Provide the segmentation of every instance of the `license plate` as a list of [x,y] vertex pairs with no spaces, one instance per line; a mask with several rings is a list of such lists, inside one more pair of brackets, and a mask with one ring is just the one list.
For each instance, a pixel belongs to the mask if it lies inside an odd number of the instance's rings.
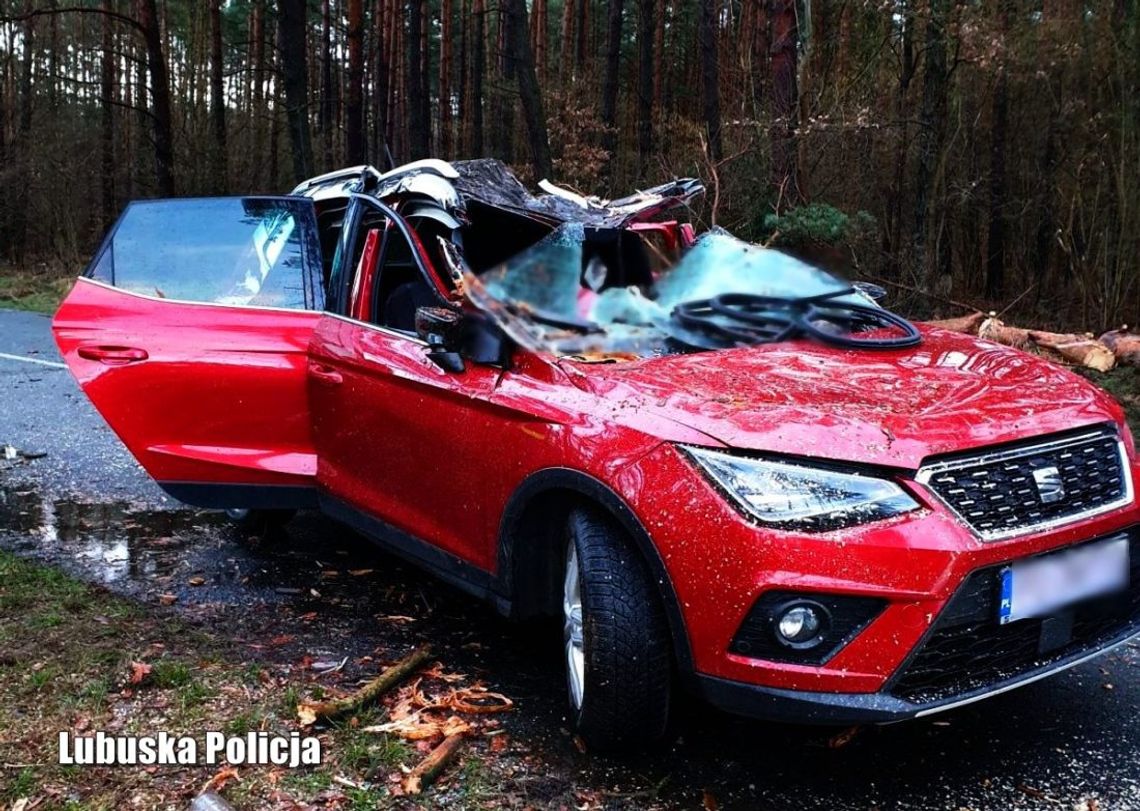
[[1126,589],[1129,584],[1129,545],[1126,537],[1081,546],[1071,550],[1013,563],[1002,571],[999,622],[1003,624],[1023,619],[1045,615],[1081,600]]

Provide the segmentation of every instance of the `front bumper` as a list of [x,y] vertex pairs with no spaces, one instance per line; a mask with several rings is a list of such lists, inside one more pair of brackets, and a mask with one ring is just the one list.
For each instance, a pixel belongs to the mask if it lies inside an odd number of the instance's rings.
[[743,683],[702,675],[696,676],[696,687],[699,695],[710,704],[725,711],[762,720],[824,725],[885,724],[935,714],[988,698],[1035,682],[1086,662],[1140,637],[1140,625],[1134,625],[1091,650],[1085,649],[1019,674],[1015,677],[984,686],[961,694],[924,702],[912,702],[884,692],[870,693],[825,693],[783,689]]
[[[1060,527],[996,542],[983,542],[937,506],[905,516],[843,531],[813,535],[767,531],[747,521],[668,450],[661,450],[638,471],[638,513],[669,516],[672,520],[653,524],[653,541],[667,570],[676,597],[683,637],[678,649],[692,652],[681,668],[688,684],[714,704],[745,715],[822,723],[889,722],[943,709],[1011,688],[1072,665],[1140,632],[1131,622],[1140,617],[1140,568],[1132,574],[1136,610],[1094,627],[1097,617],[1079,610],[1053,624],[1045,635],[1035,620],[1001,626],[1008,630],[984,636],[998,620],[997,592],[975,578],[1017,560],[1124,533],[1133,537],[1132,565],[1140,564],[1140,503]],[[759,597],[775,591],[823,595],[842,595],[884,601],[883,611],[820,664],[776,660],[732,644]],[[664,471],[675,484],[659,484],[655,475]],[[955,599],[974,586],[965,605]]]

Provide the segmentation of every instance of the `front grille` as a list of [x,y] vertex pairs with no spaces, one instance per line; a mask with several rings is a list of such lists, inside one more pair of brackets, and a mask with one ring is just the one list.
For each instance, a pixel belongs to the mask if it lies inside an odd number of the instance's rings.
[[1001,565],[980,570],[970,575],[945,607],[923,641],[888,687],[895,696],[919,703],[931,702],[991,686],[1029,672],[1092,652],[1127,633],[1140,630],[1140,535],[1134,530],[1129,533],[1130,561],[1130,586],[1127,592],[1086,601],[1050,616],[998,624]]
[[1131,502],[1132,490],[1122,443],[1114,429],[1104,428],[1063,438],[991,452],[941,460],[921,468],[916,479],[927,486],[961,519],[985,540],[993,540],[1069,522],[1110,510]]

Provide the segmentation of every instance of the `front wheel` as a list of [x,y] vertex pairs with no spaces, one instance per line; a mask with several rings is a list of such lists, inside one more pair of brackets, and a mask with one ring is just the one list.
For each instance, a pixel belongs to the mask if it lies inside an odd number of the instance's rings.
[[672,689],[671,650],[668,627],[661,602],[645,564],[616,525],[597,512],[580,508],[569,515],[563,586],[564,651],[571,710],[575,729],[589,747],[599,750],[642,747],[657,742],[665,735]]

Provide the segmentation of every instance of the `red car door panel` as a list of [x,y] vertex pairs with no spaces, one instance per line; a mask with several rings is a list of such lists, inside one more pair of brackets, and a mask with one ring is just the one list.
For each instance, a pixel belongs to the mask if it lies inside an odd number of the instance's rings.
[[449,374],[427,359],[424,343],[408,336],[328,314],[319,323],[310,350],[310,400],[314,418],[314,443],[319,451],[318,478],[321,489],[365,513],[418,538],[424,539],[486,570],[494,569],[494,550],[486,542],[488,526],[498,519],[497,512],[480,493],[480,483],[502,460],[493,451],[508,414],[488,401],[501,371],[469,363],[463,373]]
[[[311,210],[306,201],[289,201],[276,208],[273,200],[260,199],[235,209],[243,220],[230,231],[216,223],[201,223],[200,235],[210,246],[199,248],[193,225],[174,233],[155,233],[150,256],[134,258],[145,243],[140,236],[163,222],[208,216],[207,202],[236,208],[235,201],[166,201],[146,209],[136,230],[130,208],[117,227],[121,242],[113,232],[88,274],[97,278],[81,278],[58,310],[52,327],[63,357],[88,397],[150,475],[164,485],[184,484],[312,487],[316,471],[306,388],[307,349],[319,318],[318,299],[294,293],[302,271],[319,275],[308,246]],[[192,280],[176,271],[180,263],[204,277]],[[225,293],[214,295],[207,279],[236,276],[214,286]],[[168,295],[200,295],[222,301],[185,300]],[[114,271],[105,254],[113,252]],[[288,306],[264,306],[261,300]]]

